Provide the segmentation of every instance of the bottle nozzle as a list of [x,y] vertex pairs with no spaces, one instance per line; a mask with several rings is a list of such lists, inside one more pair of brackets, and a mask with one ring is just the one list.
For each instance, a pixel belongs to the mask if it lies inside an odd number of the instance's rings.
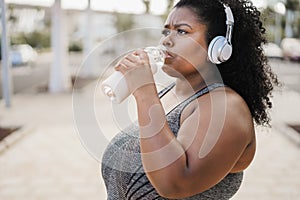
[[112,89],[113,88],[107,87],[109,86],[104,86],[103,91],[104,89],[104,92],[110,99],[111,100],[113,101],[116,97]]

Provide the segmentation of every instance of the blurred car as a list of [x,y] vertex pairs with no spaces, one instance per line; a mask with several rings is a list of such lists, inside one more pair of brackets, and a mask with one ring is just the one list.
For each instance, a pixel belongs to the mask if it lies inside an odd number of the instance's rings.
[[10,56],[12,63],[13,66],[17,66],[31,64],[36,61],[37,57],[37,53],[30,45],[26,44],[21,44],[19,45],[12,45],[11,47]]
[[270,58],[283,59],[283,52],[282,50],[277,44],[273,43],[268,43],[263,46],[263,47],[265,55]]
[[300,61],[300,39],[292,38],[284,38],[281,43],[281,47],[283,51],[283,55],[285,59],[295,61]]

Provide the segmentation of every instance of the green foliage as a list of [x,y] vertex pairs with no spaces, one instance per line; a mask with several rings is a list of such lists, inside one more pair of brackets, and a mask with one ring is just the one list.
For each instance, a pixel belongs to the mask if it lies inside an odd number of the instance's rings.
[[267,9],[262,10],[261,17],[262,20],[264,25],[266,28],[266,32],[268,41],[274,41],[274,30],[271,29],[275,27],[272,26],[275,25],[275,14],[276,14],[274,10],[269,7],[265,8]]
[[295,25],[296,23],[296,29],[298,32],[296,37],[299,38],[300,38],[300,17],[299,17],[296,22]]
[[78,41],[71,41],[69,44],[68,51],[71,52],[81,52],[83,49],[82,42]]
[[[264,25],[267,29],[267,37],[269,41],[273,41],[274,39],[274,29],[276,25],[275,19],[276,17],[276,13],[273,8],[269,7],[263,9],[261,14],[261,18],[264,24]],[[294,0],[290,1],[287,1],[286,3],[287,9],[288,7],[290,8],[288,9],[293,11],[295,15],[295,19],[292,23],[293,31],[293,37],[298,38],[300,38],[300,9],[298,0],[296,1],[292,1]],[[281,34],[284,38],[285,27],[287,22],[286,21],[286,17],[284,16],[282,16],[281,23],[280,25],[282,30]]]
[[263,19],[264,24],[275,24],[275,11],[269,7],[265,8],[267,9],[262,10],[261,17],[262,21]]
[[172,9],[174,5],[175,0],[168,0],[168,3],[167,8],[165,12],[162,16],[163,21],[165,21],[166,20],[169,13]]
[[11,39],[11,44],[28,44],[34,48],[49,48],[50,46],[50,33],[51,32],[43,30],[45,31],[35,31],[28,33],[20,33],[12,36]]
[[300,38],[300,1],[298,0],[286,0],[285,5],[287,10],[288,10],[292,11],[295,16],[295,18],[291,23],[290,21],[292,28],[293,26],[293,37],[298,38]]
[[115,25],[117,29],[118,32],[122,32],[128,30],[130,30],[133,26],[134,25],[133,16],[131,14],[115,13],[116,19]]
[[285,4],[286,8],[286,9],[294,11],[299,10],[300,5],[299,0],[286,0],[286,6]]

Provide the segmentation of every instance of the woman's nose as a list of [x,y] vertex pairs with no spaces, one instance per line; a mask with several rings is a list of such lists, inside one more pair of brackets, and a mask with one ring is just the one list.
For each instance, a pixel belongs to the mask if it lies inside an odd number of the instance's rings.
[[165,40],[163,43],[163,45],[167,47],[171,47],[173,44],[171,40]]
[[168,36],[167,36],[163,38],[162,39],[161,44],[166,47],[172,47],[174,44],[169,34]]

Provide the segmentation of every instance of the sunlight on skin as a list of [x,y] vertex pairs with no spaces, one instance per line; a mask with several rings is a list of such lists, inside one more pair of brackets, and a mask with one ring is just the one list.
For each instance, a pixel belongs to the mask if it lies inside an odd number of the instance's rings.
[[[224,127],[226,111],[226,97],[225,88],[220,88],[222,89],[221,93],[216,94],[215,96],[212,92],[211,95],[211,100],[212,104],[211,109],[212,112],[209,127],[204,138],[203,143],[200,148],[198,156],[199,156],[199,160],[207,156],[211,151],[218,141],[221,135],[222,131]],[[213,134],[208,134],[210,133],[215,133]]]
[[178,142],[176,138],[174,138],[166,145],[158,150],[147,153],[141,153],[144,165],[144,171],[147,172],[151,172],[159,170],[164,168],[168,166],[174,162],[184,154],[185,154],[184,150],[181,148],[173,148],[177,146],[178,146]]
[[143,135],[139,136],[144,139],[152,137],[159,133],[163,128],[166,122],[166,118],[163,116],[166,114],[164,114],[160,104],[156,104],[152,106],[151,107],[149,110],[149,116],[150,120],[149,124],[148,124],[144,126],[140,126],[140,129],[143,134]]

